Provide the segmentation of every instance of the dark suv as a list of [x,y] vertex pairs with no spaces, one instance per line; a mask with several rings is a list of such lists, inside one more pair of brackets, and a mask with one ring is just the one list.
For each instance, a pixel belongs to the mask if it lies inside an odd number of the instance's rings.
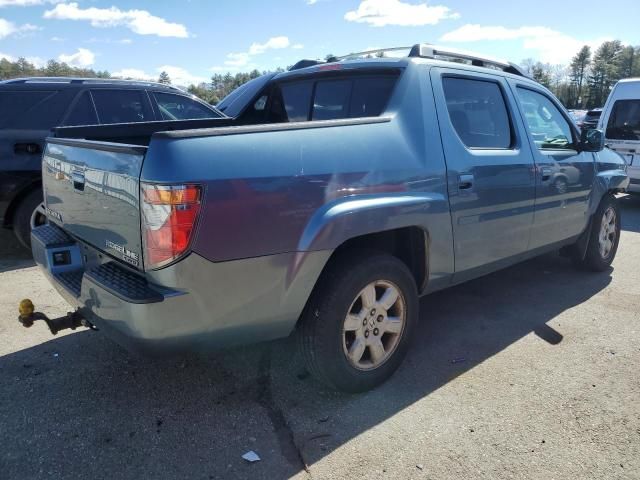
[[28,247],[30,240],[30,228],[45,218],[37,212],[42,200],[41,177],[41,159],[44,143],[52,128],[58,126],[111,124],[117,123],[196,119],[224,117],[219,111],[195,97],[175,87],[156,83],[103,79],[61,78],[24,78],[0,82],[0,220],[3,227],[11,227],[22,244]]

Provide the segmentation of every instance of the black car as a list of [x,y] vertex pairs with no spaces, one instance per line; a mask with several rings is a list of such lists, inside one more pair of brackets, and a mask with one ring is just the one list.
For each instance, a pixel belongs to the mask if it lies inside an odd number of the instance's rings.
[[42,202],[41,171],[41,157],[45,139],[55,126],[112,124],[117,123],[196,119],[224,117],[218,110],[195,97],[173,86],[149,82],[102,79],[64,78],[23,78],[0,82],[0,220],[4,227],[12,228],[21,243],[29,246],[31,225],[40,223],[44,218],[38,211]]
[[593,108],[595,109],[588,110],[582,121],[577,124],[582,129],[593,129],[597,128],[598,122],[602,113],[602,108]]

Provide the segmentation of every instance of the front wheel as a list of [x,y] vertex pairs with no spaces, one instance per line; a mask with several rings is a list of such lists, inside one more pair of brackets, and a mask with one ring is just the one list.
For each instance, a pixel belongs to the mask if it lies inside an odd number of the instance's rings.
[[585,257],[580,264],[593,271],[603,271],[609,268],[615,257],[618,247],[620,237],[621,225],[621,215],[617,199],[612,194],[604,196],[593,218],[591,231]]
[[309,370],[316,378],[332,388],[353,393],[370,390],[384,382],[398,368],[407,352],[418,317],[418,296],[414,278],[404,263],[392,256],[380,253],[367,253],[348,257],[344,255],[334,260],[322,277],[307,306],[303,315],[299,336],[302,355]]

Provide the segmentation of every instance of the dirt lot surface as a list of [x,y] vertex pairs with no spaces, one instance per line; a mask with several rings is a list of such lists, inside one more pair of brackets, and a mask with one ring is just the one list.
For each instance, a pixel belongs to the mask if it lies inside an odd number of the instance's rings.
[[[640,479],[640,198],[622,198],[624,231],[613,270],[600,274],[580,272],[559,256],[548,255],[422,299],[421,327],[405,364],[387,385],[367,394],[352,396],[327,391],[304,373],[290,339],[197,358],[148,359],[127,353],[98,332],[78,331],[52,337],[41,323],[28,330],[18,327],[16,307],[22,297],[32,297],[38,309],[52,315],[62,314],[69,308],[47,283],[8,232],[0,232],[0,479],[76,478],[161,479],[305,478],[532,479]],[[262,460],[251,465],[240,457],[252,449]]]

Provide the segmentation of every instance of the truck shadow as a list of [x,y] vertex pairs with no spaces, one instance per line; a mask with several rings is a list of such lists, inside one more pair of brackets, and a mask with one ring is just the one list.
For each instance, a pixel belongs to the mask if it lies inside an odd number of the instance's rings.
[[28,267],[35,265],[30,252],[19,244],[12,231],[0,227],[0,273]]
[[[563,335],[547,324],[563,312],[587,300],[611,283],[610,272],[595,274],[577,271],[558,255],[548,255],[424,298],[421,303],[421,323],[408,358],[392,379],[376,390],[362,395],[346,395],[326,390],[305,373],[290,339],[212,355],[158,361],[129,354],[98,333],[74,333],[0,358],[0,419],[1,464],[6,478],[36,478],[43,471],[101,477],[106,471],[115,478],[201,478],[285,478],[296,474],[352,439],[383,422],[531,333],[552,346],[562,342]],[[263,458],[259,466],[248,464],[239,457],[248,450],[256,450]]]

